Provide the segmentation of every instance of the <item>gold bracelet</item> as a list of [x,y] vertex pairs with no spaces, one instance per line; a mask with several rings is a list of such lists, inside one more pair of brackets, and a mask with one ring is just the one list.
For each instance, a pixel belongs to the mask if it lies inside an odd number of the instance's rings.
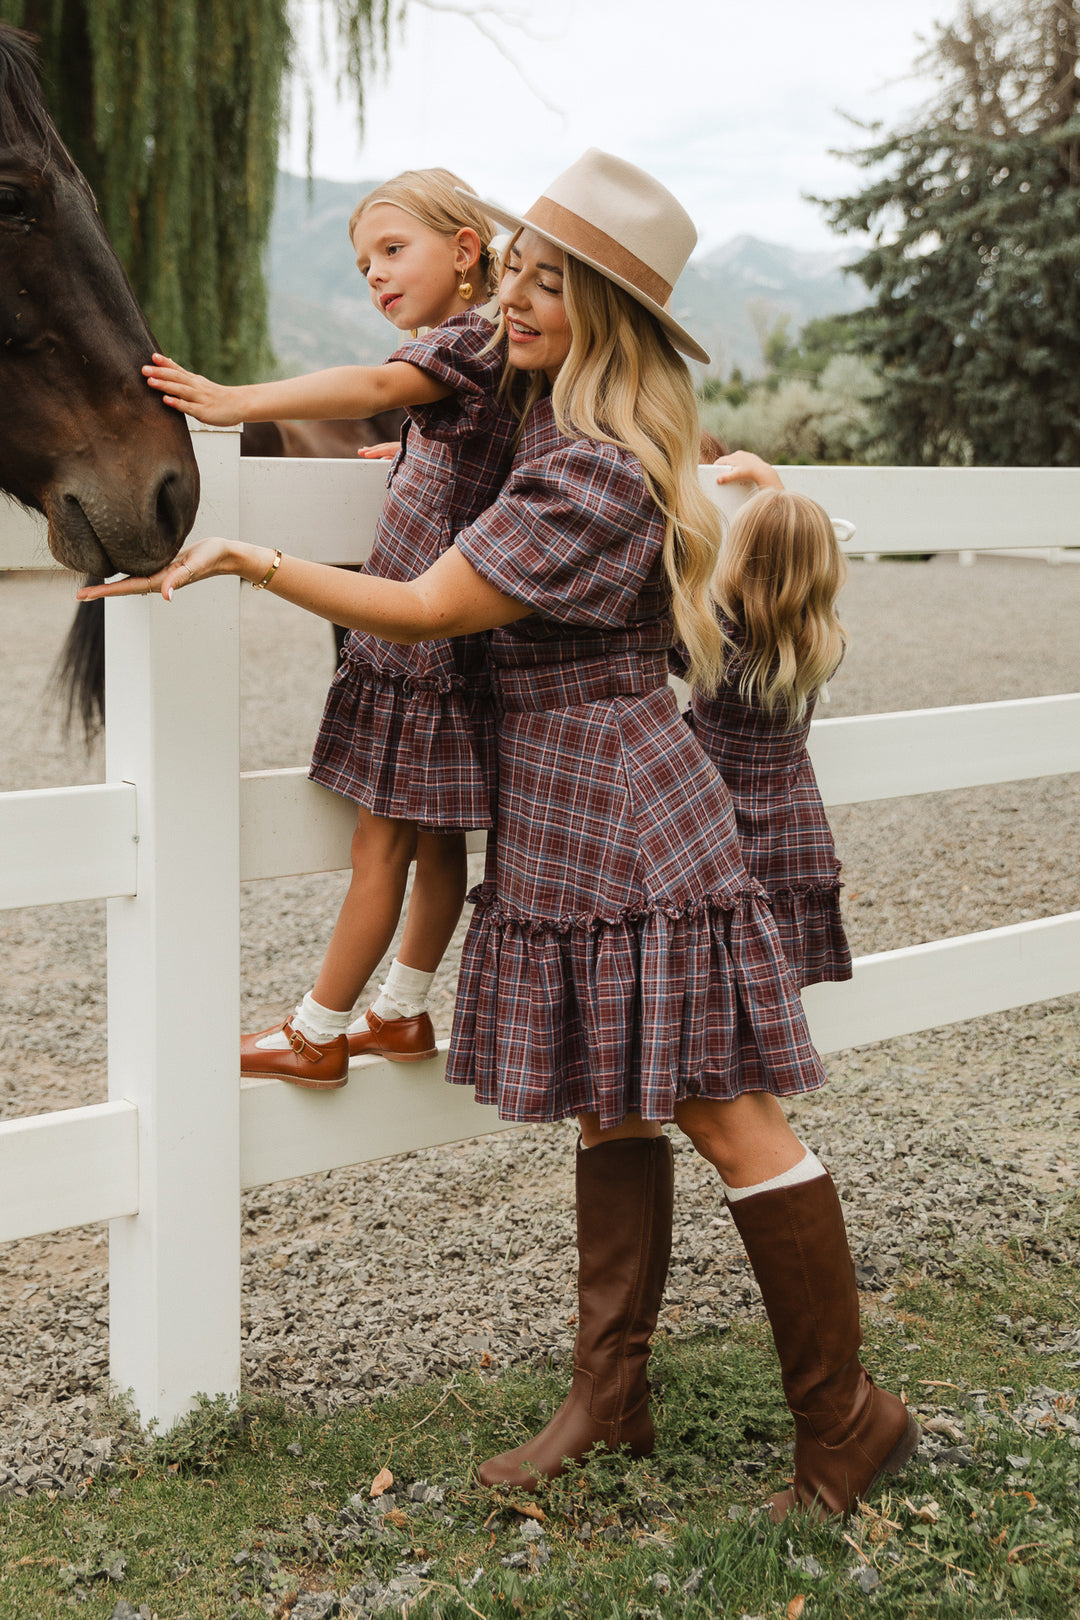
[[252,589],[261,590],[270,584],[282,561],[282,553],[280,549],[275,548],[272,564],[263,578],[257,582],[252,582]]

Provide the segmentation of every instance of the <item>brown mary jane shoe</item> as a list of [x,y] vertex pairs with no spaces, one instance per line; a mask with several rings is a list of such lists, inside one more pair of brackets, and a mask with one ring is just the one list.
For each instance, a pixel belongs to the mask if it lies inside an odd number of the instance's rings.
[[[277,1079],[309,1089],[336,1089],[344,1086],[348,1080],[349,1041],[344,1034],[336,1036],[326,1043],[317,1043],[308,1039],[295,1029],[290,1019],[281,1024],[241,1039],[241,1074],[245,1076]],[[290,1043],[288,1050],[260,1049],[257,1041],[282,1029]]]
[[385,1020],[369,1009],[365,1016],[369,1027],[367,1031],[350,1032],[347,1037],[350,1058],[365,1055],[381,1056],[396,1062],[417,1062],[437,1056],[437,1047],[433,1027],[429,1016],[426,1012],[411,1018]]

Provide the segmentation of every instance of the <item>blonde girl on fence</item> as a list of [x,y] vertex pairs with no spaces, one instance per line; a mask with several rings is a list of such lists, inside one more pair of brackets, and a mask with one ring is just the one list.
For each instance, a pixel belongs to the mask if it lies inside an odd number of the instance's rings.
[[837,539],[851,538],[852,525],[830,520],[817,502],[785,490],[775,469],[755,455],[740,451],[723,455],[715,470],[718,484],[748,481],[759,488],[737,512],[725,538],[715,582],[721,628],[727,642],[723,679],[715,693],[694,689],[688,719],[698,740],[716,766],[731,794],[744,862],[768,895],[786,958],[800,988],[813,983],[851,979],[851,959],[840,911],[840,865],[806,743],[817,698],[841,661],[845,643],[835,604],[847,570]]
[[517,1121],[576,1117],[579,1321],[568,1400],[538,1437],[481,1465],[481,1481],[531,1486],[599,1443],[647,1455],[654,1442],[645,1364],[666,1278],[671,1236],[674,1161],[662,1124],[673,1119],[716,1169],[764,1294],[796,1427],[795,1486],[772,1501],[772,1512],[842,1513],[915,1450],[919,1432],[901,1401],[878,1390],[859,1362],[859,1306],[839,1201],[828,1173],[790,1130],[778,1099],[814,1089],[825,1080],[765,896],[742,863],[729,793],[679,713],[667,679],[668,653],[677,640],[686,650],[691,684],[715,691],[727,656],[711,590],[720,537],[719,515],[697,486],[696,405],[681,352],[704,353],[664,308],[697,236],[672,194],[637,167],[593,150],[553,183],[524,218],[488,207],[515,230],[499,292],[510,369],[531,374],[523,434],[501,494],[424,576],[408,584],[361,578],[223,538],[199,541],[153,578],[98,588],[95,595],[174,590],[213,573],[237,574],[319,614],[407,643],[441,632],[491,631],[492,680],[497,695],[499,814],[464,951],[447,1077]]
[[[329,695],[309,775],[358,804],[350,883],[318,979],[285,1023],[242,1040],[241,1072],[324,1090],[345,1085],[350,1057],[373,1052],[401,1062],[431,1057],[436,1045],[426,1000],[432,980],[460,916],[466,888],[465,829],[491,826],[492,718],[482,636],[470,635],[398,646],[359,629],[350,635]],[[169,404],[215,426],[251,420],[366,416],[404,406],[410,415],[365,573],[394,581],[411,580],[433,564],[461,529],[494,498],[508,468],[516,419],[497,391],[505,361],[483,308],[495,291],[490,220],[453,174],[439,169],[406,172],[365,196],[349,221],[349,235],[373,302],[395,327],[415,334],[380,367],[347,366],[289,380],[225,388],[157,356],[144,374]],[[354,1020],[353,1005],[390,944],[401,912],[410,861],[417,866],[401,946],[373,1007]]]

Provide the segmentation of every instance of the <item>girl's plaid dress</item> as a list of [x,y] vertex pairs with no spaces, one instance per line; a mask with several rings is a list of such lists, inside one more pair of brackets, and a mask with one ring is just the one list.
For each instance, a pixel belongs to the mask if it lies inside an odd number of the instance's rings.
[[692,1097],[728,1098],[751,1089],[787,1094],[813,1089],[825,1080],[764,893],[742,864],[730,795],[681,717],[666,679],[672,626],[660,560],[663,526],[634,456],[610,445],[561,437],[546,399],[534,407],[503,494],[455,543],[481,576],[534,611],[491,636],[492,682],[497,716],[499,816],[463,954],[447,1079],[475,1087],[478,1101],[496,1103],[503,1118],[540,1121],[596,1110],[607,1129],[635,1110],[652,1119],[672,1119],[675,1102]]
[[[328,696],[309,776],[379,816],[416,822],[427,831],[447,831],[492,825],[490,789],[493,767],[493,724],[483,635],[399,647],[365,632],[352,631]],[[503,368],[502,350],[487,350],[494,328],[478,310],[468,310],[399,349],[389,359],[413,363],[454,390],[437,404],[411,408],[401,451],[389,471],[388,491],[365,572],[398,581],[413,579],[430,567],[464,527],[494,499],[508,471],[517,421],[497,391]]]
[[814,706],[811,701],[804,720],[790,730],[783,712],[769,716],[757,701],[738,692],[743,629],[725,617],[723,625],[735,648],[725,685],[714,698],[694,692],[688,717],[696,738],[713,761],[731,794],[743,857],[749,873],[762,884],[770,900],[786,958],[800,987],[818,982],[851,979],[851,959],[840,911],[840,865],[806,743]]

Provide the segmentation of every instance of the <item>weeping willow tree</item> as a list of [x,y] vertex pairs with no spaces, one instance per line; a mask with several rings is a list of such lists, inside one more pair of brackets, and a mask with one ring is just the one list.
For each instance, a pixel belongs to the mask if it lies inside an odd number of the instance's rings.
[[[252,378],[271,363],[263,259],[272,213],[283,102],[296,57],[287,0],[57,0],[0,0],[0,17],[38,36],[46,95],[59,129],[96,195],[103,220],[160,344],[189,365],[227,382]],[[390,0],[319,0],[324,22],[340,39],[343,70],[361,103],[367,71],[385,54],[390,25],[401,9]]]

